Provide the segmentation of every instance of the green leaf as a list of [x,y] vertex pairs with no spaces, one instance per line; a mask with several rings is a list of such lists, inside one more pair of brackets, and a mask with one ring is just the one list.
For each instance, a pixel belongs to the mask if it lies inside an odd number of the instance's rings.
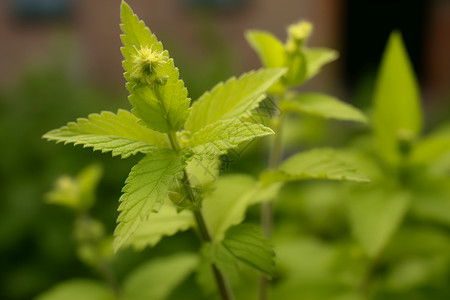
[[267,171],[262,174],[261,179],[264,186],[275,182],[284,181],[292,181],[312,179],[343,180],[361,182],[367,182],[369,181],[367,177],[359,173],[356,169],[341,158],[338,152],[331,149],[315,149],[293,155],[281,164],[280,169],[273,171]]
[[271,241],[264,237],[259,227],[249,224],[240,224],[240,225],[232,227],[226,232],[225,238],[222,243],[236,258],[258,270],[270,277],[274,276],[275,268],[275,260],[274,262],[275,254]]
[[205,93],[193,104],[191,112],[186,120],[185,129],[189,131],[193,134],[203,128],[220,120],[237,119],[250,115],[251,111],[256,108],[265,97],[263,93],[285,73],[285,69],[262,69],[258,71],[254,71],[244,74],[237,79],[233,77],[226,82],[217,84],[211,91]]
[[[215,264],[217,268],[225,274],[227,278],[231,280],[235,280],[239,275],[239,260],[221,243],[207,242],[202,245],[201,253],[202,255],[203,261],[208,263],[207,267],[211,272],[211,264]],[[205,283],[209,280],[206,278],[197,278]],[[199,274],[197,275],[205,277],[208,274]],[[212,278],[213,274],[210,272],[205,272],[210,274]],[[200,272],[205,270],[199,270]]]
[[270,200],[275,196],[278,191],[279,186],[274,185],[264,188],[261,187],[259,182],[247,175],[239,174],[229,175],[219,177],[215,183],[212,191],[205,196],[202,203],[202,210],[206,220],[207,225],[215,241],[221,241],[224,237],[225,233],[231,226],[239,224],[244,220],[246,211],[249,206],[261,202]]
[[290,112],[295,112],[308,114],[321,117],[342,120],[356,121],[358,122],[367,123],[367,118],[360,110],[338,99],[327,95],[316,93],[305,93],[298,96],[293,99],[281,101],[280,106],[283,111]]
[[285,50],[283,44],[274,36],[269,32],[258,30],[251,30],[246,32],[246,38],[251,46],[259,56],[265,67],[270,68],[279,68],[284,67],[285,54]]
[[220,159],[217,157],[211,158],[203,157],[198,155],[193,157],[191,161],[187,164],[186,168],[191,186],[203,188],[208,186],[212,184],[219,176],[220,166]]
[[304,48],[303,50],[307,66],[307,72],[306,70],[305,81],[313,77],[318,74],[323,66],[337,59],[339,56],[338,52],[334,50],[326,48]]
[[242,222],[255,186],[256,182],[253,178],[247,175],[230,175],[219,177],[215,183],[214,188],[211,192],[204,197],[202,204],[202,210],[206,220],[207,225],[215,241],[219,241],[223,239],[225,233],[230,226],[238,224]]
[[86,300],[114,300],[115,298],[108,288],[101,282],[92,280],[84,279],[72,279],[67,281],[60,283],[37,297],[36,300],[77,300],[81,299]]
[[438,130],[416,144],[411,154],[411,162],[418,164],[427,164],[432,162],[439,158],[446,153],[450,152],[450,125],[447,124]]
[[412,140],[420,133],[422,126],[422,121],[419,89],[412,66],[404,46],[399,32],[394,31],[390,37],[384,53],[375,88],[373,121],[375,134],[381,154],[388,162],[396,164],[400,159],[399,144],[402,139]]
[[95,190],[102,174],[102,168],[98,165],[94,164],[84,168],[75,178],[68,176],[62,176],[57,180],[55,188],[50,192],[46,194],[46,196],[48,203],[64,205],[80,211],[86,211],[91,208],[95,201]]
[[66,126],[50,131],[43,136],[44,138],[58,142],[71,143],[75,145],[81,144],[85,147],[92,147],[94,151],[99,149],[103,152],[111,152],[113,156],[121,155],[122,159],[139,152],[143,153],[147,153],[158,147],[168,147],[168,142],[167,137],[163,134],[156,132],[138,124],[138,119],[128,111],[123,110],[119,110],[117,114],[109,112],[103,112],[100,114],[93,114],[89,115],[88,119],[80,118],[75,122],[71,122]]
[[[251,30],[246,32],[246,38],[248,42],[258,55],[261,60],[263,65],[268,68],[278,68],[285,67],[285,50],[283,44],[274,36],[270,33],[265,31],[255,30]],[[281,94],[284,92],[285,88],[279,80],[268,89],[268,93],[275,94]]]
[[206,126],[194,134],[188,144],[189,147],[193,148],[195,154],[203,155],[208,157],[212,157],[227,153],[227,150],[238,147],[241,143],[272,134],[274,133],[271,129],[260,124],[255,124],[248,122],[243,122],[238,119],[231,119],[229,120],[221,120]]
[[178,212],[176,206],[169,201],[167,201],[159,211],[159,213],[151,214],[147,220],[141,221],[135,232],[129,239],[126,245],[132,245],[136,250],[141,250],[147,246],[151,247],[155,245],[165,236],[171,236],[180,231],[188,230],[193,225],[194,221],[191,211],[185,210]]
[[[122,1],[121,10],[121,17],[122,21],[121,28],[124,34],[120,36],[124,46],[121,50],[124,57],[123,66],[125,72],[124,76],[128,82],[126,86],[130,93],[129,99],[131,104],[134,106],[133,113],[141,119],[149,128],[161,132],[168,132],[181,130],[188,115],[190,100],[187,96],[187,91],[184,85],[183,81],[179,80],[179,73],[167,51],[164,51],[163,46],[145,25],[143,21],[140,21],[127,4]],[[145,62],[146,55],[149,56],[150,51],[155,58],[153,65],[149,68],[142,68],[142,63],[139,58]]]
[[372,190],[365,190],[361,193],[353,193],[348,202],[348,209],[351,227],[354,234],[372,259],[377,256],[383,249],[389,241],[400,225],[410,203],[410,196],[405,192],[401,192],[387,191],[379,188]]
[[123,291],[126,299],[135,300],[145,300],[149,299],[156,300],[162,300],[167,298],[173,289],[183,281],[195,268],[198,265],[199,261],[198,255],[191,253],[181,253],[166,257],[154,259],[141,265],[135,270],[124,280]]
[[182,155],[167,149],[157,149],[146,156],[136,165],[132,169],[128,177],[122,190],[123,194],[120,199],[118,223],[115,233],[114,249],[117,251],[132,236],[143,221],[148,219],[151,213],[159,211],[167,197],[168,186],[182,171],[186,164],[186,158]]

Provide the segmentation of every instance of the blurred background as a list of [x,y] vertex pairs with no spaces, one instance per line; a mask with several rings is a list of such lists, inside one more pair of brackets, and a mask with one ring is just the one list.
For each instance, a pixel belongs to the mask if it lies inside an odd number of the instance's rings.
[[[75,256],[71,234],[73,218],[71,212],[45,203],[43,195],[52,188],[53,181],[61,174],[75,174],[85,165],[97,161],[104,165],[104,174],[98,193],[98,202],[93,213],[112,233],[115,223],[117,203],[122,185],[132,165],[138,158],[120,160],[86,150],[49,143],[40,138],[45,132],[90,113],[129,107],[121,69],[119,0],[1,0],[0,8],[0,192],[0,299],[29,299],[58,282],[73,277],[93,277],[92,271],[80,263]],[[320,75],[304,85],[302,89],[329,93],[365,109],[370,107],[374,80],[383,50],[389,34],[394,28],[401,31],[420,83],[428,122],[427,129],[450,116],[450,0],[319,0],[313,1],[291,0],[128,0],[129,4],[166,46],[178,67],[193,100],[219,81],[260,66],[259,60],[243,36],[246,29],[261,29],[270,31],[283,40],[287,37],[285,30],[288,25],[303,18],[314,23],[314,31],[308,45],[334,48],[340,52],[340,59],[326,67]],[[174,251],[173,243],[184,243],[182,239],[166,241],[154,249],[130,257],[116,267],[120,276],[137,264],[140,258],[160,252]],[[185,240],[189,240],[192,233],[186,233]]]

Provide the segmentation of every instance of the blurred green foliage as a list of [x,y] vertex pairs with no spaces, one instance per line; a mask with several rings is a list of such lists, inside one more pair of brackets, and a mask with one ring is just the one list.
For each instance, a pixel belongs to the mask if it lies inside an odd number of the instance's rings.
[[[126,91],[122,86],[106,87],[95,85],[90,77],[73,67],[78,64],[78,55],[67,42],[71,38],[58,35],[51,50],[46,56],[26,66],[12,85],[0,86],[0,137],[2,141],[0,161],[0,189],[2,193],[0,204],[0,299],[29,299],[45,290],[66,279],[77,278],[99,278],[98,272],[82,263],[77,256],[76,240],[73,230],[76,215],[68,209],[45,203],[45,196],[54,184],[55,180],[63,174],[75,175],[85,166],[95,162],[103,166],[103,176],[100,180],[95,203],[90,213],[105,227],[105,233],[112,234],[117,216],[116,210],[122,187],[130,167],[138,161],[140,157],[119,160],[100,153],[83,150],[81,146],[72,148],[49,143],[41,138],[44,133],[67,122],[96,111],[126,108]],[[207,16],[197,17],[199,34],[209,53],[208,63],[202,62],[202,67],[184,67],[183,75],[189,83],[190,92],[193,97],[231,74],[230,53],[209,23]],[[155,248],[138,253],[124,250],[113,263],[113,267],[119,278],[151,256],[169,255],[179,249],[190,250],[197,245],[192,243],[192,231],[179,235],[177,239],[163,241]],[[174,51],[179,65],[193,64],[192,58],[174,43]]]
[[[292,298],[348,300],[367,299],[450,299],[450,184],[448,169],[450,155],[435,151],[448,147],[448,126],[425,138],[414,139],[416,164],[397,164],[405,150],[395,153],[395,159],[382,158],[383,151],[378,152],[374,136],[368,131],[353,140],[348,154],[375,183],[371,186],[344,186],[331,182],[288,183],[282,190],[276,205],[276,230],[277,274],[271,292],[271,299],[288,299]],[[71,72],[64,58],[49,65],[41,65],[26,71],[20,81],[13,86],[0,89],[0,137],[2,141],[0,161],[0,189],[3,193],[0,203],[0,299],[29,299],[62,281],[69,280],[47,297],[63,298],[65,292],[88,290],[111,297],[101,279],[99,272],[80,261],[74,234],[75,212],[45,203],[44,197],[60,174],[77,174],[85,165],[100,161],[104,169],[97,193],[97,199],[90,212],[107,234],[111,234],[115,223],[117,200],[130,166],[139,159],[120,160],[89,151],[50,144],[40,139],[43,133],[66,122],[102,109],[115,110],[124,103],[125,95],[122,88],[108,92],[91,86]],[[200,279],[192,275],[183,281],[167,270],[178,269],[188,274],[196,260],[188,252],[199,249],[190,231],[173,238],[165,238],[158,246],[140,252],[124,251],[113,260],[112,267],[124,289],[132,291],[152,287],[144,280],[150,276],[162,276],[177,286],[170,292],[164,289],[149,289],[147,297],[175,299],[203,299],[204,293],[196,284]],[[343,145],[362,129],[335,122],[326,123],[315,117],[291,117],[286,126],[286,151],[320,145]],[[222,172],[228,173],[243,172],[257,174],[264,168],[266,153],[265,142],[255,142],[244,150],[226,158],[231,161]],[[242,266],[242,277],[237,281],[237,299],[251,299],[258,279]],[[191,67],[180,67],[193,95],[213,85],[194,79],[202,76],[187,75]],[[213,72],[220,80],[227,76],[226,59],[218,60],[216,67],[201,72]],[[377,210],[381,201],[383,218],[363,214]],[[249,212],[248,219],[256,221],[259,214],[254,206]],[[61,184],[70,188],[72,181],[66,177]],[[424,164],[422,158],[435,157]],[[390,217],[395,224],[388,225]],[[54,202],[59,198],[53,193]]]

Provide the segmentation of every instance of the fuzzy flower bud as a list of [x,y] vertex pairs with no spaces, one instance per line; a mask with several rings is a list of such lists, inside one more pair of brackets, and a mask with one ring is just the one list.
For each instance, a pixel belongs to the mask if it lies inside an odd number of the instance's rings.
[[152,47],[146,46],[142,47],[138,50],[136,47],[137,54],[132,56],[133,67],[131,75],[132,79],[143,84],[154,85],[152,84],[164,85],[167,81],[167,76],[158,76],[158,69],[162,67],[166,63],[168,58],[161,52],[157,50],[153,50]]

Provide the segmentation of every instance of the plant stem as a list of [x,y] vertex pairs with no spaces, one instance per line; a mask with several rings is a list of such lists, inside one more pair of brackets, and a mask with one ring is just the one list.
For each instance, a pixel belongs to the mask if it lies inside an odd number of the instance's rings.
[[[100,238],[94,235],[90,234],[88,238],[82,241],[78,240],[77,242],[81,245],[86,245],[93,250],[96,256],[96,261],[98,262],[94,266],[103,278],[105,282],[108,286],[113,294],[115,300],[119,300],[121,292],[119,287],[117,281],[115,274],[108,260],[104,255],[99,249],[100,244],[101,242]],[[84,212],[78,215],[78,223],[83,223],[82,228],[92,228],[92,224],[94,221],[88,213]]]
[[[273,128],[275,135],[273,140],[269,159],[268,168],[274,170],[278,168],[281,161],[282,155],[282,134],[283,124],[285,119],[285,115],[281,112],[279,116],[272,118]],[[273,205],[271,201],[269,201],[262,204],[261,211],[261,227],[264,234],[267,238],[272,238],[273,220]],[[269,286],[269,280],[261,275],[260,279],[259,290],[259,300],[267,300],[267,290]]]
[[114,298],[115,299],[120,299],[120,296],[121,292],[117,283],[117,281],[114,273],[108,261],[107,261],[103,258],[102,258],[99,263],[99,269],[112,292],[113,292]]
[[[200,234],[201,238],[203,242],[212,242],[212,236],[208,228],[204,217],[200,207],[191,187],[188,175],[184,168],[183,173],[182,183],[186,193],[193,207],[192,211],[194,215]],[[226,278],[223,273],[219,270],[215,264],[211,264],[214,276],[222,299],[225,300],[230,300],[234,299],[230,286]],[[181,150],[181,146],[179,145],[178,140],[174,132],[170,132],[168,135],[172,148],[177,152]]]

